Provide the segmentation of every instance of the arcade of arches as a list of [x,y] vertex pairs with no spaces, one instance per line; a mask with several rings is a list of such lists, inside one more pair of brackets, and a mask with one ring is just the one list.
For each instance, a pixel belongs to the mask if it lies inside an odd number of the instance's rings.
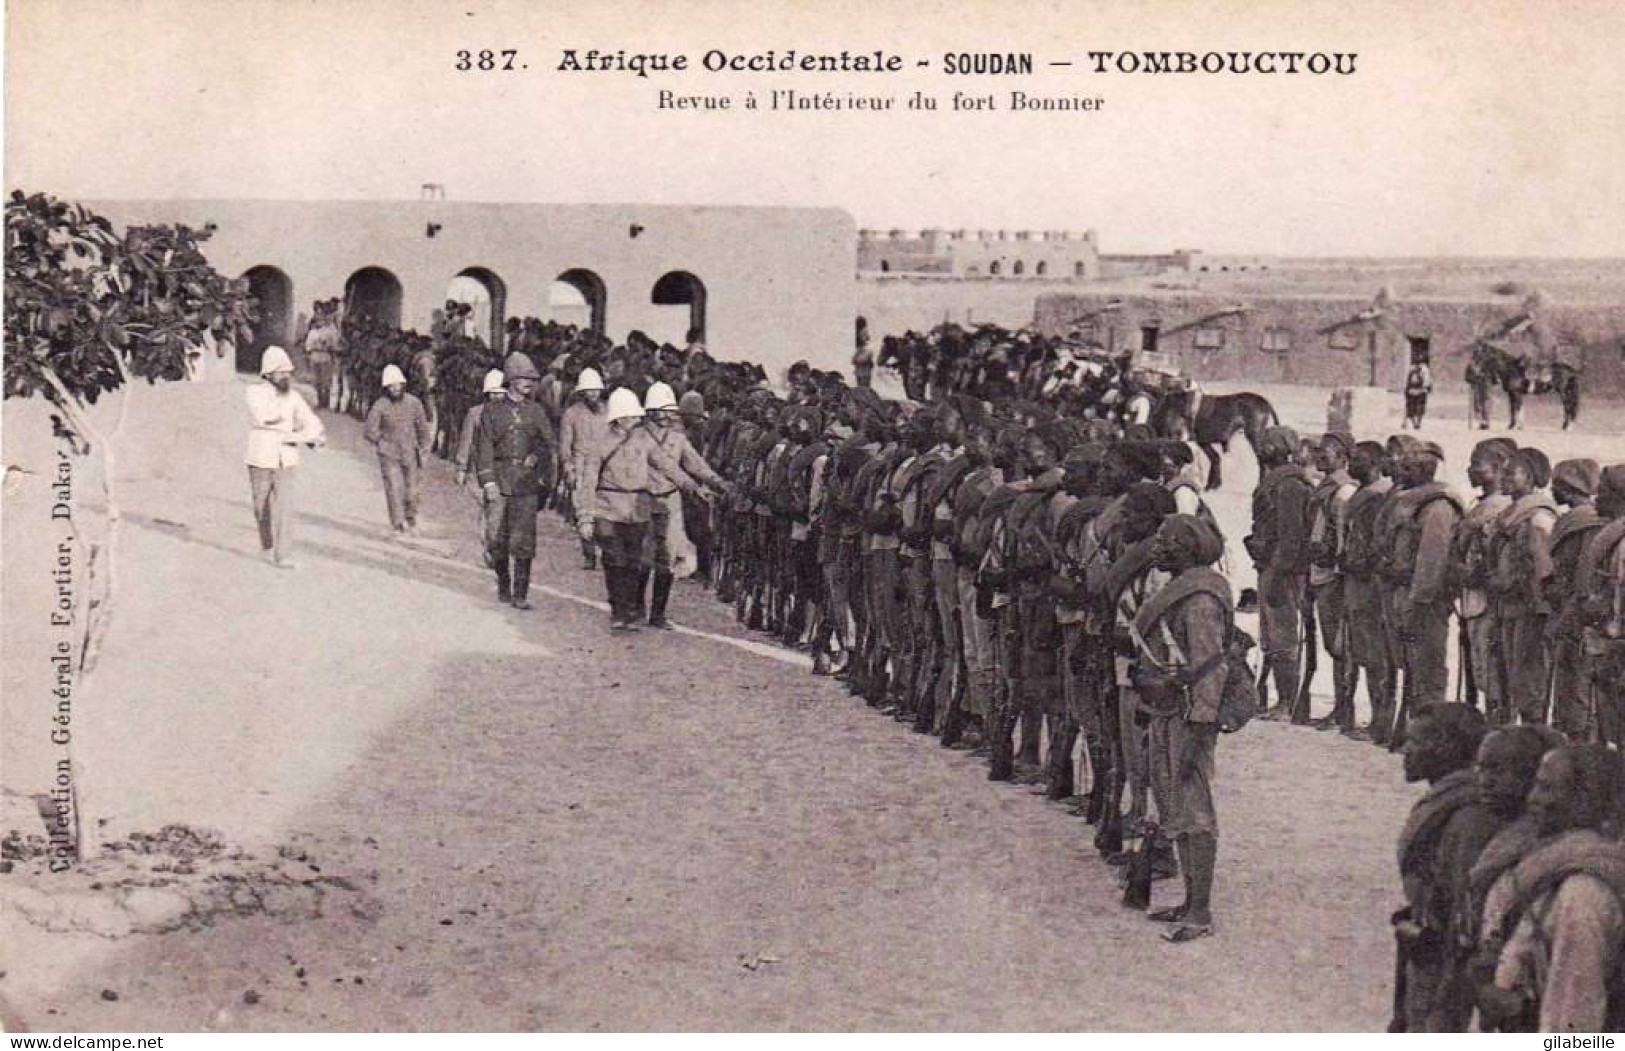
[[[260,264],[242,274],[258,304],[253,342],[237,351],[238,371],[254,371],[265,346],[289,343],[295,332],[295,299],[291,278],[277,267]],[[649,289],[649,303],[664,308],[660,321],[647,334],[657,340],[684,346],[691,338],[705,340],[707,291],[703,280],[689,271],[671,271],[658,278]],[[607,332],[609,295],[606,283],[595,271],[573,267],[558,274],[548,287],[541,319],[580,326],[601,333]],[[471,305],[471,333],[501,351],[509,298],[507,283],[495,271],[472,265],[452,276],[443,298]],[[344,285],[343,302],[347,316],[373,318],[393,327],[401,327],[404,290],[398,276],[382,266],[367,266],[353,272]]]

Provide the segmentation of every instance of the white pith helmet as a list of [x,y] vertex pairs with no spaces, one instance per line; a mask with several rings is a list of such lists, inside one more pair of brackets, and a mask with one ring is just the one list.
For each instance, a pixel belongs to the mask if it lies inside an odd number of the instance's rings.
[[663,382],[656,382],[651,385],[646,393],[644,401],[644,409],[648,412],[667,410],[675,410],[677,406],[677,400],[671,387]]
[[583,369],[579,375],[573,392],[602,392],[605,387],[601,376],[597,370],[589,367]]
[[608,422],[626,418],[641,418],[646,414],[635,393],[629,389],[622,387],[611,392],[608,400],[606,416]]

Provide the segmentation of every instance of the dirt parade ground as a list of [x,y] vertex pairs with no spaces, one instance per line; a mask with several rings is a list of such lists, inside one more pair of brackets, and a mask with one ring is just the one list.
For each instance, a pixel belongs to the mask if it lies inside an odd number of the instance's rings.
[[[331,443],[300,467],[294,573],[259,560],[243,463],[242,381],[136,389],[119,472],[125,511],[117,618],[102,667],[73,710],[86,814],[118,849],[65,874],[19,848],[0,875],[0,993],[8,1027],[70,1031],[317,1030],[1381,1030],[1389,1016],[1396,832],[1420,790],[1404,784],[1396,756],[1333,734],[1259,721],[1220,742],[1217,802],[1221,821],[1216,937],[1176,947],[1120,902],[1116,871],[1099,860],[1084,820],[1024,784],[989,784],[984,761],[916,734],[807,670],[808,659],[748,633],[697,583],[679,583],[671,608],[681,632],[609,633],[599,577],[582,571],[571,531],[547,512],[531,612],[498,605],[476,544],[474,499],[438,460],[430,469],[422,539],[391,541],[376,461],[350,418],[327,415]],[[49,625],[54,443],[38,405],[7,403],[4,547],[4,830],[15,846],[41,834],[35,799],[51,782]],[[1240,546],[1255,465],[1239,443],[1215,506],[1230,538],[1236,584],[1254,583]],[[1457,484],[1475,434],[1457,417],[1436,425]],[[1528,431],[1556,459],[1572,448],[1607,454],[1608,437]],[[1323,427],[1324,392],[1305,391],[1282,414],[1316,431]],[[1155,885],[1159,905],[1178,896],[1173,880]]]

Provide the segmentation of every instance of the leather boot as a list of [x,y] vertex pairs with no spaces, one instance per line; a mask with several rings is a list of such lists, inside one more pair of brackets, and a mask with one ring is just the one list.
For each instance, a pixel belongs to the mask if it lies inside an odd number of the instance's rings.
[[1271,663],[1282,716],[1295,724],[1308,720],[1306,716],[1300,719],[1300,714],[1296,709],[1296,703],[1299,690],[1300,668],[1298,659],[1294,657],[1281,657]]
[[1370,695],[1372,714],[1369,730],[1372,743],[1379,746],[1386,746],[1391,739],[1393,728],[1393,691],[1394,681],[1391,674],[1368,675],[1368,690]]
[[871,673],[868,678],[868,692],[864,695],[870,705],[877,708],[882,707],[886,702],[890,684],[887,665],[888,653],[884,650],[878,650],[874,657]]
[[965,722],[965,714],[962,695],[969,689],[969,684],[965,683],[958,689],[951,691],[946,710],[942,715],[941,740],[942,747],[951,747],[957,744],[963,737]]
[[498,601],[505,603],[510,602],[512,594],[510,576],[509,559],[505,552],[493,558],[493,569],[496,575],[498,590]]
[[991,781],[1011,781],[1014,776],[1013,732],[1015,720],[1007,713],[996,710],[989,716],[988,725],[990,756],[987,779]]
[[606,593],[610,608],[611,628],[619,628],[624,622],[624,587],[620,568],[612,565],[605,561],[601,564]]
[[1052,734],[1047,764],[1048,770],[1046,797],[1052,800],[1069,799],[1074,793],[1074,767],[1071,754],[1076,741],[1077,729],[1061,720],[1055,720],[1052,724]]
[[928,734],[932,733],[936,718],[935,692],[934,677],[927,673],[919,677],[927,682],[916,693],[914,715],[912,727],[915,733]]
[[628,571],[629,604],[626,611],[633,622],[640,623],[644,621],[647,613],[646,598],[648,591],[648,582],[652,572],[650,568],[639,566]]
[[1089,804],[1085,816],[1086,823],[1097,826],[1104,817],[1109,793],[1107,788],[1110,775],[1110,754],[1105,741],[1097,735],[1087,740],[1092,784],[1088,799]]
[[528,610],[532,608],[528,598],[532,562],[531,558],[513,558],[512,594],[512,606],[517,609]]
[[668,630],[671,626],[665,615],[674,578],[670,572],[655,572],[653,580],[653,587],[651,597],[648,623],[652,627]]
[[1020,719],[1021,735],[1021,748],[1016,760],[1020,765],[1031,768],[1038,768],[1040,764],[1040,742],[1043,717],[1037,707],[1029,703],[1022,706]]
[[1341,729],[1351,729],[1354,724],[1353,694],[1355,683],[1356,666],[1352,662],[1333,659],[1334,708],[1332,715],[1332,723]]

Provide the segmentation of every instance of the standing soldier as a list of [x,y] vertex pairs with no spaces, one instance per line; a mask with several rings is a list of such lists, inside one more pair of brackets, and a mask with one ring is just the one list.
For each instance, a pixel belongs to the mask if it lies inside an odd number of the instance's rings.
[[660,444],[650,428],[643,426],[644,410],[632,390],[620,387],[610,393],[606,414],[608,427],[599,444],[584,455],[578,491],[577,524],[579,533],[596,538],[611,608],[612,630],[635,630],[644,613],[641,590],[647,563],[645,547],[651,523],[654,486],[669,484],[683,490],[697,492],[701,486],[685,471],[676,454]]
[[[696,577],[708,588],[713,581],[713,513],[709,502],[683,494],[682,501],[684,527],[696,550]],[[679,397],[678,416],[690,445],[698,449],[704,440],[707,416],[703,394],[696,390],[689,390]]]
[[[960,632],[964,665],[961,712],[986,726],[996,685],[997,669],[993,661],[992,620],[978,601],[977,571],[985,551],[985,542],[980,545],[980,508],[989,493],[1003,485],[1007,464],[995,458],[995,449],[989,429],[976,429],[967,438],[967,458],[973,466],[952,494],[953,528],[952,552],[955,560]],[[961,738],[961,724],[968,719],[954,720],[951,713],[943,732],[943,744],[950,747]]]
[[364,427],[364,438],[377,449],[391,525],[396,535],[417,535],[417,476],[431,447],[434,433],[427,413],[420,399],[406,391],[407,381],[399,368],[391,364],[383,370],[381,383],[384,393],[370,408]]
[[333,397],[333,388],[336,360],[342,356],[342,337],[335,317],[319,310],[303,343],[307,363],[311,369],[317,394],[318,408],[325,410],[338,403]]
[[914,729],[928,733],[935,720],[935,677],[939,670],[941,640],[936,609],[931,552],[932,509],[924,505],[923,494],[940,468],[947,462],[951,449],[943,423],[957,427],[957,417],[931,409],[921,409],[913,420],[914,458],[898,475],[902,576],[907,605],[907,630],[910,640],[910,681],[904,699],[904,711],[914,716]]
[[1622,772],[1619,752],[1594,744],[1573,744],[1548,752],[1541,761],[1527,806],[1544,839],[1505,877],[1515,896],[1484,936],[1489,947],[1498,949],[1493,982],[1478,992],[1482,1028],[1488,1031],[1594,1032],[1618,1030],[1625,1022],[1625,992],[1618,981],[1618,969],[1625,956],[1625,850],[1614,831],[1621,795]]
[[1546,723],[1549,687],[1545,624],[1549,609],[1541,582],[1552,575],[1550,538],[1557,512],[1546,489],[1550,479],[1550,464],[1544,453],[1531,447],[1520,448],[1503,466],[1502,489],[1513,502],[1496,520],[1494,545],[1496,560],[1493,588],[1496,595],[1502,659],[1507,663],[1507,703],[1524,723]]
[[887,430],[885,443],[858,474],[858,485],[863,514],[861,557],[869,630],[865,676],[868,692],[864,695],[876,708],[886,704],[895,678],[900,677],[900,661],[894,660],[904,644],[900,636],[901,619],[898,607],[899,577],[900,517],[889,489],[889,480],[900,459],[907,455],[907,449]]
[[497,579],[499,601],[510,602],[515,609],[530,610],[528,595],[532,563],[536,548],[536,521],[540,508],[540,495],[547,489],[554,463],[555,434],[544,409],[531,400],[540,373],[526,355],[514,353],[505,360],[503,370],[508,382],[508,398],[486,405],[478,435],[478,475],[488,507],[499,524],[490,543],[491,564]]
[[1446,578],[1451,537],[1463,511],[1463,500],[1435,477],[1445,455],[1437,443],[1425,442],[1405,452],[1399,464],[1399,491],[1389,516],[1393,536],[1389,567],[1394,588],[1390,627],[1402,655],[1405,695],[1395,733],[1402,744],[1405,713],[1430,704],[1444,704],[1448,697],[1447,644],[1451,608]]
[[1273,673],[1277,696],[1271,718],[1291,718],[1294,723],[1307,723],[1308,713],[1295,710],[1300,684],[1302,629],[1301,621],[1307,584],[1310,487],[1301,468],[1291,460],[1298,446],[1298,436],[1290,428],[1278,426],[1265,431],[1258,452],[1263,475],[1253,496],[1253,530],[1243,542],[1257,567],[1262,647],[1266,669]]
[[325,430],[319,419],[292,385],[294,366],[283,348],[273,345],[263,351],[260,372],[263,381],[246,388],[245,395],[250,428],[245,460],[250,478],[252,506],[264,558],[280,569],[294,569],[294,563],[289,559],[295,470],[300,462],[299,445],[313,448],[325,443]]
[[[646,426],[662,453],[651,457],[649,475],[650,518],[649,539],[646,543],[647,561],[653,572],[653,585],[648,608],[648,625],[665,630],[671,627],[665,615],[673,580],[673,541],[683,532],[682,501],[685,497],[697,499],[698,485],[679,493],[679,479],[667,473],[665,465],[674,463],[691,478],[709,485],[718,491],[726,491],[727,485],[698,452],[689,440],[678,417],[678,404],[669,385],[658,381],[651,385],[645,397]],[[643,587],[641,574],[637,593],[639,609],[642,609]]]
[[1345,509],[1345,529],[1341,563],[1344,574],[1345,611],[1348,627],[1350,670],[1349,696],[1352,701],[1360,674],[1363,670],[1372,713],[1370,730],[1344,731],[1351,736],[1385,746],[1393,719],[1394,690],[1393,670],[1384,629],[1383,596],[1381,576],[1382,553],[1376,546],[1375,526],[1394,483],[1382,469],[1386,452],[1377,442],[1366,441],[1356,444],[1350,458],[1350,473],[1359,486]]
[[934,713],[932,731],[945,737],[951,721],[955,726],[953,737],[958,737],[962,718],[959,702],[965,688],[962,631],[959,621],[958,575],[953,553],[954,521],[951,498],[960,483],[977,466],[967,452],[969,423],[965,421],[956,426],[951,425],[944,430],[954,434],[955,447],[923,488],[919,517],[928,524],[932,587],[937,624],[938,645],[936,666],[934,670],[936,690],[929,703]]
[[1625,543],[1625,464],[1616,464],[1602,470],[1596,504],[1598,514],[1606,523],[1587,542],[1577,567],[1575,588],[1580,605],[1579,616],[1583,627],[1582,646],[1586,676],[1594,699],[1598,737],[1611,744],[1625,747]]
[[1071,498],[1063,491],[1060,454],[1069,437],[1061,424],[1048,424],[1028,433],[1027,440],[1031,488],[1019,498],[1006,517],[1011,548],[1018,629],[1022,715],[1022,743],[1018,761],[1023,765],[1038,765],[1043,727],[1048,724],[1049,757],[1045,773],[1050,799],[1068,798],[1072,793],[1070,757],[1076,738],[1068,724],[1059,674],[1060,633],[1055,598],[1048,585],[1054,569],[1054,527]]
[[[482,391],[486,400],[471,407],[465,415],[456,453],[456,482],[459,487],[465,485],[472,465],[475,476],[478,477],[478,466],[473,462],[477,451],[477,438],[485,406],[490,403],[499,401],[506,397],[506,380],[501,370],[493,369],[487,372],[482,383]],[[494,506],[481,495],[482,556],[488,568],[493,564],[492,547],[500,522]]]
[[1224,555],[1224,541],[1212,527],[1196,516],[1175,514],[1162,521],[1151,543],[1151,557],[1158,572],[1168,575],[1167,583],[1151,592],[1134,616],[1131,634],[1137,651],[1135,676],[1141,709],[1150,716],[1147,745],[1151,782],[1162,832],[1176,843],[1186,896],[1182,904],[1152,913],[1151,919],[1173,925],[1162,937],[1177,945],[1213,934],[1211,895],[1216,866],[1218,828],[1213,796],[1216,742],[1220,730],[1238,728],[1224,723],[1222,707],[1228,671],[1226,652],[1234,628],[1232,595],[1228,581],[1212,567]]
[[1403,769],[1406,782],[1427,781],[1429,790],[1413,807],[1398,838],[1398,866],[1406,905],[1392,916],[1396,946],[1395,986],[1389,1032],[1425,1032],[1446,976],[1446,941],[1454,903],[1448,874],[1452,843],[1472,843],[1480,848],[1499,823],[1482,801],[1475,783],[1474,761],[1486,729],[1481,713],[1463,704],[1442,704],[1420,707],[1404,750]]
[[1600,479],[1600,466],[1592,459],[1573,459],[1560,462],[1553,470],[1552,491],[1555,502],[1567,508],[1554,525],[1550,541],[1553,574],[1541,584],[1551,613],[1546,632],[1552,661],[1553,699],[1552,725],[1573,741],[1592,740],[1595,726],[1589,688],[1582,673],[1577,578],[1578,566],[1586,545],[1603,523],[1593,503]]
[[1405,423],[1413,429],[1420,430],[1425,416],[1428,401],[1433,385],[1430,366],[1424,358],[1414,360],[1408,372],[1404,390],[1405,406]]
[[482,394],[485,400],[475,404],[465,413],[455,456],[456,481],[459,486],[465,485],[476,448],[475,444],[485,404],[502,400],[506,395],[506,380],[501,370],[491,369],[485,375],[482,382]]
[[[1457,674],[1468,678],[1484,700],[1483,710],[1490,725],[1502,725],[1512,721],[1505,702],[1498,623],[1488,587],[1494,570],[1490,556],[1490,535],[1496,520],[1513,501],[1501,491],[1501,473],[1505,461],[1517,448],[1509,439],[1497,438],[1481,442],[1472,450],[1468,468],[1468,481],[1482,493],[1473,506],[1465,512],[1453,536],[1450,556],[1452,581],[1459,590],[1460,650],[1465,652]],[[1467,690],[1461,691],[1468,704],[1477,703]]]
[[[572,508],[577,505],[575,489],[580,477],[582,461],[588,451],[601,442],[605,425],[601,407],[604,385],[598,372],[590,367],[582,369],[578,377],[569,403],[562,413],[559,436],[559,465],[564,487],[569,492]],[[592,571],[597,569],[597,552],[592,538],[584,535],[581,539],[584,570]]]
[[1347,731],[1354,728],[1353,688],[1348,643],[1349,630],[1343,570],[1340,565],[1346,531],[1347,507],[1358,487],[1348,470],[1348,460],[1353,447],[1352,439],[1341,433],[1326,433],[1318,447],[1319,467],[1323,476],[1311,499],[1310,564],[1308,580],[1324,647],[1333,662],[1334,709],[1323,725]]

